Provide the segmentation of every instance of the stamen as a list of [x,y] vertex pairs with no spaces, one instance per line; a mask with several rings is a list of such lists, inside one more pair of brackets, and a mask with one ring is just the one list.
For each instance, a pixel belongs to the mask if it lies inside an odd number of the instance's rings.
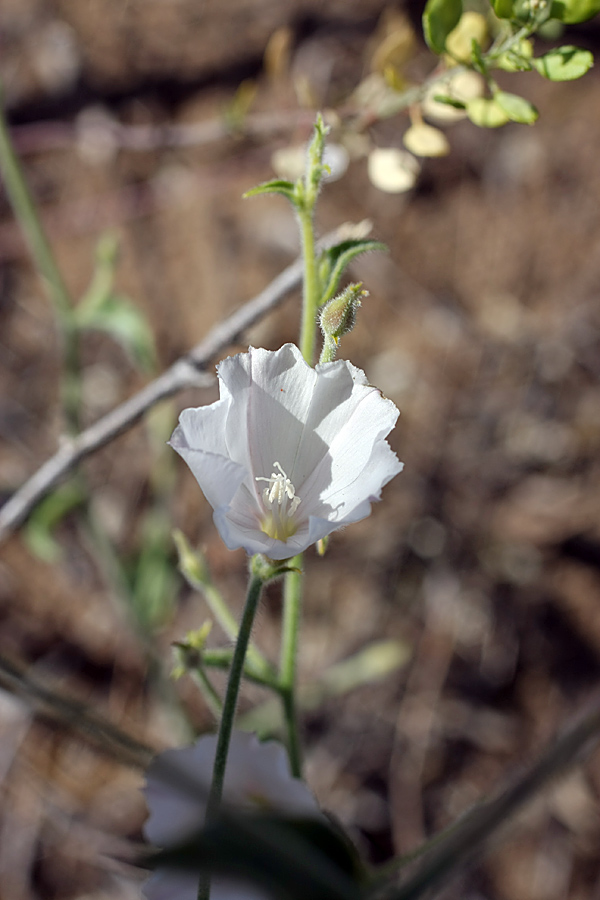
[[256,476],[255,481],[263,481],[267,483],[262,495],[265,508],[265,515],[261,524],[262,530],[271,537],[285,542],[296,532],[297,526],[293,519],[295,513],[301,501],[296,495],[294,485],[287,476],[280,463],[275,460],[273,467],[280,472],[272,472],[271,477]]

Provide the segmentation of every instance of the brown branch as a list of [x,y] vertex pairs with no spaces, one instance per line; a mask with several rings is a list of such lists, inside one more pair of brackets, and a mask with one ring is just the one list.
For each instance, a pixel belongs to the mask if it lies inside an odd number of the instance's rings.
[[[212,382],[212,376],[206,375],[205,369],[214,357],[241,337],[244,332],[282,302],[289,293],[300,285],[302,274],[301,260],[295,260],[260,293],[211,330],[204,340],[141,390],[74,438],[66,440],[55,454],[42,465],[13,495],[0,510],[0,542],[4,541],[25,520],[37,503],[69,473],[80,461],[105,445],[132,426],[156,403],[173,395],[186,387],[203,386]],[[321,248],[328,247],[351,236],[365,236],[365,226],[361,223],[355,226],[344,225],[324,237],[320,243]]]

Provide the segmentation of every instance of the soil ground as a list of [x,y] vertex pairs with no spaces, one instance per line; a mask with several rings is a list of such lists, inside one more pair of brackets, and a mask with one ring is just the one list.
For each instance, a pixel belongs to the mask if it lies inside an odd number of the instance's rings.
[[[370,518],[333,537],[324,559],[309,551],[300,677],[305,684],[373,641],[389,637],[405,647],[407,661],[386,678],[325,702],[305,714],[306,776],[321,802],[341,820],[374,863],[410,850],[520,772],[597,692],[600,670],[600,76],[594,70],[578,83],[551,84],[533,75],[508,75],[503,83],[533,101],[542,113],[536,126],[483,131],[464,121],[448,129],[452,153],[425,163],[415,190],[405,195],[384,194],[370,184],[364,158],[322,192],[318,231],[369,218],[390,253],[361,258],[352,270],[371,292],[342,350],[403,412],[390,442],[406,465]],[[70,292],[79,298],[89,283],[95,244],[107,227],[117,230],[121,256],[116,285],[144,312],[155,334],[159,372],[202,338],[212,326],[268,284],[297,253],[296,225],[282,198],[242,200],[243,191],[272,176],[272,152],[306,140],[314,113],[299,108],[294,85],[309,85],[316,105],[339,108],[366,72],[384,6],[377,1],[237,0],[227,3],[4,0],[0,13],[1,74],[15,140]],[[137,601],[146,617],[162,620],[144,644],[119,600],[111,560],[76,509],[60,521],[45,559],[33,550],[31,528],[19,532],[0,548],[0,653],[43,685],[79,700],[133,736],[159,748],[187,740],[165,694],[176,694],[195,731],[213,727],[210,711],[189,678],[164,686],[148,656],[170,671],[171,644],[208,617],[204,601],[177,577],[170,529],[176,526],[205,551],[215,581],[235,610],[245,589],[246,558],[226,550],[213,529],[210,507],[165,442],[180,409],[213,401],[216,391],[211,388],[181,393],[81,465],[97,525],[134,583],[143,547],[158,548],[137,584]],[[0,691],[0,898],[137,898],[142,875],[130,863],[145,815],[139,771],[113,760],[24,698]],[[63,428],[59,404],[60,344],[53,312],[2,195],[0,230],[0,489],[5,499],[56,450]],[[600,757],[596,752],[511,823],[490,854],[446,887],[444,897],[498,900],[582,900],[600,896]],[[225,137],[199,145],[134,149],[107,141],[106,115],[127,126],[217,122],[244,78],[257,87],[253,111],[280,117],[280,126],[249,138]],[[149,380],[108,336],[87,334],[81,348],[84,425],[90,424]],[[297,340],[299,302],[295,295],[227,351]],[[275,587],[264,602],[255,640],[276,659],[281,604]],[[269,80],[262,61],[270,36],[286,26],[291,36],[289,66]],[[369,138],[379,146],[400,146],[406,119],[398,116],[370,127]],[[567,41],[594,49],[598,33],[594,22],[569,34]],[[414,73],[426,74],[432,61],[424,49],[413,60]],[[243,693],[244,711],[265,698],[255,687]],[[214,627],[211,643],[224,647],[227,639]],[[163,611],[143,607],[149,596]]]

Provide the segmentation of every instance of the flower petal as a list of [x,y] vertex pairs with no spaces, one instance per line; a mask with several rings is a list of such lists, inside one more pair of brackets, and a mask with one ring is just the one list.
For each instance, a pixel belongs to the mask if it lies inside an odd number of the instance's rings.
[[291,344],[286,344],[277,351],[250,348],[249,352],[225,359],[217,370],[233,399],[227,426],[226,438],[229,451],[233,459],[247,461],[253,476],[269,477],[277,460],[289,475],[296,457],[312,399],[316,373],[303,359],[298,348]]
[[225,429],[230,403],[229,399],[218,401],[210,406],[184,410],[180,415],[179,424],[173,433],[169,443],[186,462],[194,475],[207,499],[213,508],[228,505],[246,475],[246,469],[230,458],[225,441]]
[[370,497],[374,492],[363,479],[376,447],[387,448],[382,455],[389,463],[383,468],[378,467],[373,471],[369,471],[368,483],[373,486],[380,477],[386,479],[378,483],[377,496],[385,483],[401,471],[402,467],[384,439],[394,426],[399,414],[397,409],[392,402],[382,397],[377,388],[361,388],[359,401],[333,439],[327,456],[308,480],[303,489],[306,502],[314,515],[326,516],[339,523],[360,501]]
[[[256,348],[222,361],[218,367],[221,399],[209,407],[183,412],[171,443],[191,468],[214,510],[214,522],[229,549],[244,548],[248,554],[263,553],[274,559],[287,559],[301,552],[317,539],[345,524],[368,515],[371,502],[379,497],[383,485],[402,469],[385,440],[399,413],[394,405],[369,384],[363,372],[342,360],[310,368],[295,345],[287,344],[275,352]],[[272,494],[265,509],[264,481],[274,478],[275,469],[290,487],[289,499],[297,498],[286,533],[294,532],[286,541],[275,540],[262,530],[272,503],[283,503]]]

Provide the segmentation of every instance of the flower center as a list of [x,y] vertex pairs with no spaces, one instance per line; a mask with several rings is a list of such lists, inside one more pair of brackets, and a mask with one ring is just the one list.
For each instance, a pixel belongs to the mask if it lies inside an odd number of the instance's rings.
[[272,472],[270,477],[255,477],[255,481],[266,481],[267,485],[262,494],[265,513],[261,523],[261,530],[271,538],[285,542],[297,532],[297,525],[294,519],[294,515],[301,501],[296,495],[294,486],[284,471],[280,463],[276,461],[272,466],[280,472]]

